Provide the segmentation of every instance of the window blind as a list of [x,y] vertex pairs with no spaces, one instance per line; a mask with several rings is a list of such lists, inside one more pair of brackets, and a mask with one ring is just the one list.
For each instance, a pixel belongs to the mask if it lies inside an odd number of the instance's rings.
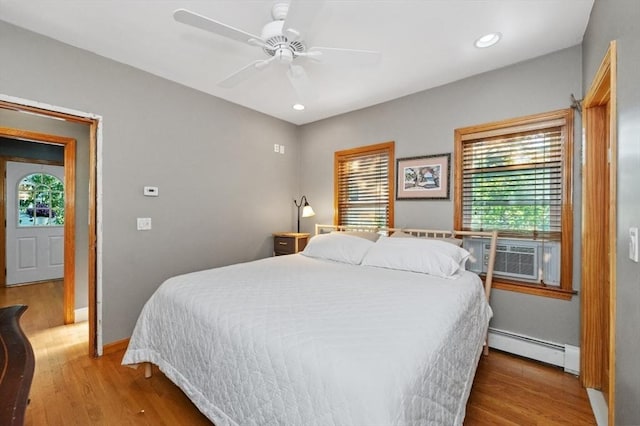
[[370,152],[349,154],[336,156],[336,181],[337,216],[339,225],[368,226],[390,226],[390,205],[391,193],[390,172],[391,157],[388,149]]
[[563,179],[563,144],[564,136],[562,127],[549,128],[464,141],[462,147],[462,220],[464,229],[477,230],[499,230],[502,237],[543,238],[551,240],[560,240],[562,227]]

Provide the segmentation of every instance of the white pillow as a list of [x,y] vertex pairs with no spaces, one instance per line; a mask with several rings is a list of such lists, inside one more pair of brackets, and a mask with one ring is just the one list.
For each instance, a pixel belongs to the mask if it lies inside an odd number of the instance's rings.
[[454,276],[460,270],[464,270],[464,264],[470,255],[468,251],[453,244],[435,239],[409,238],[394,238],[381,236],[371,249],[366,253],[361,265],[380,267],[428,274],[446,278]]
[[375,243],[367,239],[342,233],[331,233],[327,234],[320,234],[313,237],[302,252],[305,256],[330,260],[345,263],[359,265],[367,252]]

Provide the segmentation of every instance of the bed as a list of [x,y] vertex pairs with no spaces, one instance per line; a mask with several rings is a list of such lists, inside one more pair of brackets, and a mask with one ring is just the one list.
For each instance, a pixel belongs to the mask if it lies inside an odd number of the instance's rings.
[[[479,276],[464,270],[466,256],[452,239],[472,233],[452,231],[356,229],[319,225],[307,248],[300,254],[280,256],[177,276],[165,281],[144,306],[122,361],[124,365],[156,364],[216,426],[231,425],[457,425],[463,422],[467,400],[492,313],[488,303],[496,238],[496,233],[473,233],[481,237],[492,236],[492,253],[484,286]],[[464,259],[452,258],[459,266],[440,258],[443,251],[463,255]],[[428,245],[429,256],[416,249]],[[392,238],[392,234],[414,238]]]

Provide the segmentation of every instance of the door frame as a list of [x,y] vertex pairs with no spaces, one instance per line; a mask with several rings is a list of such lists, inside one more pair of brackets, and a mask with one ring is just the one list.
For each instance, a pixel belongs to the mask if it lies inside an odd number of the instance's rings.
[[[102,266],[101,203],[101,163],[99,159],[102,143],[102,117],[98,115],[69,109],[6,95],[0,93],[0,108],[31,113],[88,125],[89,135],[89,188],[88,241],[88,319],[89,325],[88,350],[89,356],[96,357],[102,355],[102,312],[99,308],[101,303],[102,273]],[[74,306],[64,308],[73,312]]]
[[[612,40],[583,102],[583,171],[582,248],[581,335],[581,382],[584,387],[608,390],[608,424],[615,425],[615,360],[616,301],[617,177],[617,149],[616,74],[617,53],[616,42]],[[608,338],[608,351],[604,354],[599,343]],[[603,260],[609,264],[603,276],[601,271]],[[603,288],[602,280],[608,281],[608,288]],[[604,368],[608,369],[607,378],[603,378]]]
[[[4,127],[0,127],[0,136],[7,138],[24,141],[60,145],[64,146],[64,186],[65,206],[64,241],[63,316],[64,324],[70,324],[75,322],[75,215],[75,196],[76,140],[71,138]],[[5,210],[6,212],[5,186],[0,197],[2,205],[0,217],[6,226]],[[2,232],[0,242],[4,253],[6,246],[6,232]],[[6,177],[6,159],[2,161],[2,172]],[[2,262],[6,269],[6,251],[3,256]]]

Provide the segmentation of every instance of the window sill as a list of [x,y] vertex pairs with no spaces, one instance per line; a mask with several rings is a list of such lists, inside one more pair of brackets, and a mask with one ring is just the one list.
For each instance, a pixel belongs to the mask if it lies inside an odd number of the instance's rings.
[[521,283],[502,279],[494,277],[492,285],[492,289],[497,289],[517,292],[539,296],[565,300],[571,300],[573,296],[577,294],[576,291],[541,285]]

